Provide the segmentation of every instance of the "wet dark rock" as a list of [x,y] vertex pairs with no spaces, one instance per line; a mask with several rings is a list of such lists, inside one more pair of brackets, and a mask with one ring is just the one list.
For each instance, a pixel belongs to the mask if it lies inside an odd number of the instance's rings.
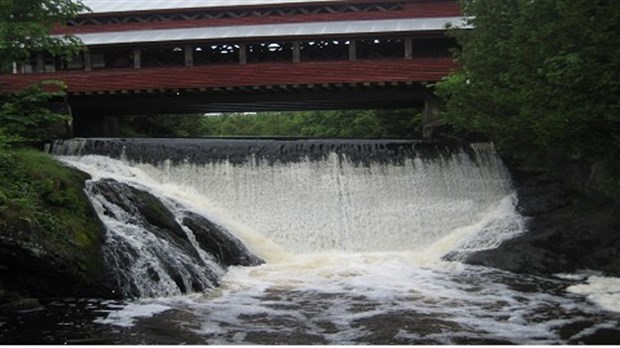
[[161,201],[151,194],[145,191],[136,188],[129,185],[118,182],[112,179],[105,179],[94,183],[93,182],[94,190],[104,196],[110,202],[118,206],[125,211],[137,217],[142,217],[145,221],[153,226],[165,231],[171,232],[177,237],[181,239],[186,239],[186,235],[175,219],[174,215]]
[[517,205],[517,211],[524,216],[534,216],[548,213],[567,206],[571,204],[571,198],[567,190],[559,183],[550,183],[539,186],[532,186],[518,187],[516,190],[519,201]]
[[[0,279],[0,288],[6,294],[17,293],[21,298],[17,300],[7,299],[4,295],[0,300],[0,304],[22,303],[20,299],[33,297],[42,298],[50,298],[66,296],[81,297],[95,297],[108,298],[113,297],[111,280],[107,276],[100,247],[104,232],[100,222],[94,211],[87,210],[84,220],[93,225],[82,229],[100,232],[99,237],[90,244],[77,246],[70,238],[72,233],[87,233],[82,231],[66,231],[68,236],[59,236],[47,230],[40,224],[26,217],[11,217],[11,219],[0,219]],[[88,204],[85,196],[83,204]]]
[[[175,216],[158,198],[147,192],[126,184],[118,182],[112,179],[105,179],[92,183],[91,189],[95,192],[104,196],[106,200],[124,210],[130,216],[135,219],[134,223],[142,225],[147,230],[162,239],[166,240],[175,245],[200,262],[200,257],[188,238],[182,227],[176,220]],[[112,211],[108,207],[106,211]]]
[[0,304],[17,304],[27,306],[28,300],[18,302],[4,296],[9,293],[18,294],[22,299],[73,296],[109,297],[104,259],[101,249],[105,231],[84,190],[85,183],[90,177],[84,172],[63,166],[50,157],[36,151],[23,149],[18,151],[7,150],[2,153],[0,183],[2,193],[0,199],[0,288],[4,290]]
[[[254,255],[236,238],[204,217],[190,212],[172,212],[165,204],[152,194],[139,188],[110,179],[104,179],[90,184],[90,191],[105,198],[104,213],[118,219],[119,214],[129,219],[131,224],[138,226],[143,230],[174,246],[190,259],[181,258],[169,249],[154,248],[150,250],[159,261],[159,265],[175,284],[182,293],[201,291],[218,284],[219,276],[215,270],[209,270],[207,274],[195,274],[194,265],[207,266],[199,252],[199,248],[209,254],[224,268],[233,265],[248,266],[262,264],[262,260]],[[121,270],[116,277],[117,285],[125,295],[131,297],[140,295],[129,276],[124,274],[131,272],[126,269],[136,254],[132,246],[120,240],[113,253],[114,257],[108,257],[114,268]],[[156,270],[149,270],[150,281],[155,283],[160,280]],[[189,238],[183,226],[194,233],[198,246]],[[197,280],[197,276],[208,278],[209,283]],[[187,273],[194,275],[188,278]],[[182,220],[182,224],[176,220]]]
[[563,181],[556,175],[545,173],[525,173],[513,170],[519,203],[517,209],[525,216],[529,216],[526,226],[526,233],[504,242],[496,249],[473,253],[464,258],[466,263],[497,268],[519,273],[542,274],[546,275],[587,269],[599,271],[610,276],[620,276],[620,204],[611,199],[597,195],[586,195],[584,191],[587,185],[578,183],[579,179],[587,180],[587,176],[580,172],[572,177],[566,176]]
[[[188,272],[193,274],[192,265],[205,265],[203,260],[172,212],[156,197],[150,193],[132,186],[109,179],[106,179],[91,183],[90,190],[94,193],[104,197],[110,207],[104,207],[104,213],[116,218],[112,205],[122,209],[132,224],[139,226],[145,231],[174,246],[190,259],[180,259],[168,249],[163,250],[155,249],[151,250],[159,261],[159,265],[175,284],[182,293],[201,291],[218,282],[218,277],[215,272],[200,275],[206,276],[210,281],[208,285],[194,279],[187,279],[183,274]],[[140,296],[138,289],[128,274],[132,272],[128,270],[136,256],[136,249],[122,241],[120,244],[115,246],[114,257],[107,257],[113,268],[117,270],[115,277],[117,286],[125,296],[133,297]],[[149,267],[148,275],[152,283],[158,282],[160,278],[157,272]]]
[[183,220],[183,224],[192,230],[201,248],[214,256],[218,263],[224,266],[251,266],[263,264],[264,261],[252,253],[235,237],[223,229],[207,219],[199,215],[192,213],[187,213]]
[[574,345],[578,344],[597,345],[617,345],[620,341],[620,330],[616,329],[599,329],[594,333],[574,340],[568,343]]
[[498,268],[519,273],[542,274],[550,274],[588,269],[600,271],[609,276],[620,276],[620,237],[618,233],[620,225],[616,209],[605,207],[592,208],[587,212],[571,207],[555,213],[537,217],[527,223],[527,233],[502,243],[497,249],[483,251],[471,254],[464,261],[468,263]]

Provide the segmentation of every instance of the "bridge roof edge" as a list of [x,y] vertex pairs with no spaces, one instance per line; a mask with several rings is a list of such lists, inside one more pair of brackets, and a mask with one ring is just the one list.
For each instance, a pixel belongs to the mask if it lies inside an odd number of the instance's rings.
[[323,22],[304,23],[302,26],[298,23],[268,24],[235,26],[204,27],[173,29],[139,30],[114,32],[75,34],[85,45],[91,46],[148,43],[190,41],[237,40],[245,40],[263,38],[287,38],[321,36],[390,34],[397,33],[442,31],[450,24],[457,27],[468,28],[464,17],[439,17],[433,18],[399,19]]

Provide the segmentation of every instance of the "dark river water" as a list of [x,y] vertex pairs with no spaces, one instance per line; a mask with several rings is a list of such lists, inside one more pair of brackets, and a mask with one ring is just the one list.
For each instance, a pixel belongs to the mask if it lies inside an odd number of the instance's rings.
[[[154,299],[145,299],[128,302],[68,299],[47,303],[39,310],[0,316],[0,343],[5,344],[582,344],[611,344],[620,342],[620,314],[606,311],[586,300],[583,296],[565,291],[567,287],[582,281],[521,276],[488,269],[455,264],[402,268],[397,279],[387,273],[395,270],[374,263],[380,260],[400,269],[407,262],[402,255],[382,256],[377,259],[361,257],[338,269],[302,263],[318,260],[306,260],[301,263],[232,270],[221,288],[205,294],[196,294]],[[312,270],[290,276],[291,267],[316,267]]]

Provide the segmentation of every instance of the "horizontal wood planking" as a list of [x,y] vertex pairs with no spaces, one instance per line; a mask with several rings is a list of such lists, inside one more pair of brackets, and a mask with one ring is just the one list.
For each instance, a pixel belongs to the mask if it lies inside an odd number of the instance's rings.
[[456,68],[456,64],[449,58],[431,59],[410,59],[399,59],[344,61],[305,62],[301,63],[266,63],[242,65],[210,65],[190,67],[171,67],[132,69],[112,69],[87,72],[78,71],[32,74],[4,75],[0,77],[0,84],[10,91],[17,91],[39,81],[52,79],[65,81],[70,93],[88,93],[184,89],[264,86],[271,85],[298,85],[379,82],[411,82],[438,81]]

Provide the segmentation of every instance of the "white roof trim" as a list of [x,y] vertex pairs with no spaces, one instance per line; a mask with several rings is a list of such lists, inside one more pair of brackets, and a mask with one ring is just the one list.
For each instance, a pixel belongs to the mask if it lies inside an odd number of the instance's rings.
[[433,31],[444,30],[448,24],[460,27],[467,27],[463,17],[443,17],[437,18],[376,20],[366,21],[347,21],[277,24],[209,27],[150,30],[144,30],[98,33],[75,34],[86,46],[103,45],[149,43],[181,41],[222,40],[280,37],[298,37],[338,35],[373,34],[382,34]]

